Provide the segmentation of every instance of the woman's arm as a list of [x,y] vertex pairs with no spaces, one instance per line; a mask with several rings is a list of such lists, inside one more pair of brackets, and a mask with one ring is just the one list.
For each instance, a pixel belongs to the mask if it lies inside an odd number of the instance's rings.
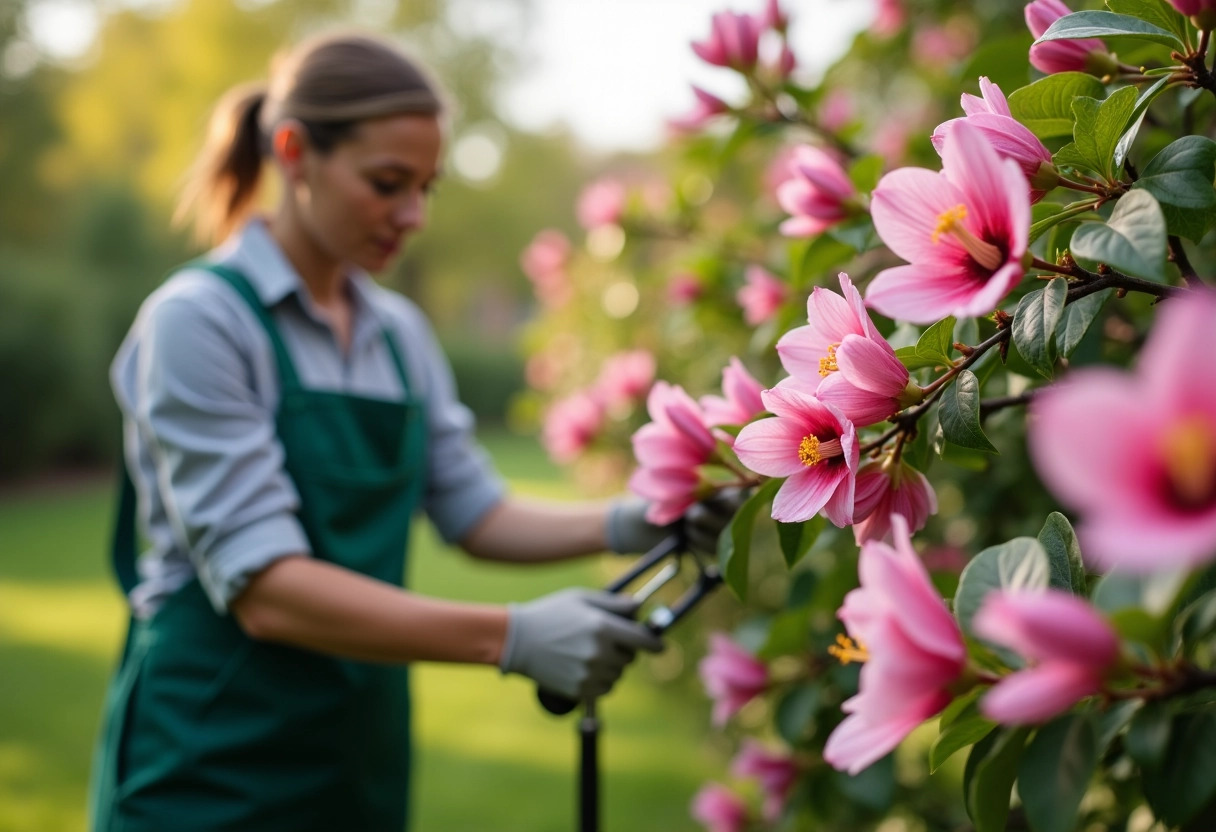
[[374,662],[397,663],[421,660],[491,664],[499,664],[507,631],[508,613],[506,607],[445,601],[421,596],[319,559],[301,556],[281,558],[255,575],[229,608],[244,631],[253,639],[282,643],[342,657]]
[[608,551],[607,522],[612,502],[549,502],[508,496],[491,509],[459,544],[473,556],[481,559],[522,563],[545,562]]

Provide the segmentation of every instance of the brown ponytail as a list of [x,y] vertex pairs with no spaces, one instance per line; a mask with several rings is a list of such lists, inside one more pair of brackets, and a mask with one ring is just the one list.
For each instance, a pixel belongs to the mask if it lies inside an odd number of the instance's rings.
[[203,150],[191,170],[174,218],[180,224],[192,219],[199,242],[218,242],[243,221],[255,201],[269,134],[282,119],[296,119],[304,125],[313,149],[325,154],[347,137],[360,121],[404,113],[438,115],[443,109],[438,89],[422,69],[385,39],[362,33],[331,33],[307,40],[274,62],[270,84],[247,84],[231,90],[216,106]]
[[257,193],[265,150],[260,125],[261,110],[268,94],[264,83],[250,83],[233,88],[220,100],[212,114],[204,147],[188,175],[174,218],[175,223],[181,225],[193,220],[196,239],[203,244],[218,242],[226,236],[244,219]]

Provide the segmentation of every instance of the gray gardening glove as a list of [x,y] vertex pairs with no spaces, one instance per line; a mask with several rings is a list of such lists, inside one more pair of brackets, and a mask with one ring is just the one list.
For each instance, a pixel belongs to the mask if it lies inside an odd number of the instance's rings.
[[692,505],[679,520],[663,527],[647,522],[645,515],[650,503],[640,498],[624,498],[616,500],[610,507],[606,523],[607,541],[610,550],[621,555],[648,551],[672,533],[682,533],[690,548],[698,552],[712,555],[716,553],[718,538],[738,509],[749,496],[748,489],[733,487],[722,490]]
[[643,625],[631,620],[637,606],[632,598],[595,590],[572,588],[559,591],[527,603],[509,605],[509,624],[500,666],[504,673],[518,673],[536,681],[540,687],[572,699],[589,699],[607,694],[638,649],[657,653],[663,649],[663,642]]

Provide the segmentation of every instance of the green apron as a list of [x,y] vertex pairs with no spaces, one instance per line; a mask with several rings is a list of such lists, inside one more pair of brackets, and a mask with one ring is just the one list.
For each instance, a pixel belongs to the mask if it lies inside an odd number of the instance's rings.
[[[150,621],[132,621],[124,656],[109,693],[92,785],[92,828],[98,832],[184,832],[188,830],[274,832],[361,830],[400,832],[406,828],[410,758],[408,668],[332,658],[312,651],[250,640],[230,615],[217,615],[196,579],[168,598]],[[282,390],[276,420],[286,468],[300,495],[299,517],[316,557],[393,584],[402,584],[411,517],[421,501],[425,475],[426,425],[421,401],[411,394],[401,356],[388,332],[384,336],[406,394],[403,403],[303,389],[276,325],[247,280],[235,270],[209,263],[205,267],[234,287],[260,318],[274,348]],[[115,565],[121,581],[134,581],[133,501],[129,490],[115,533]]]

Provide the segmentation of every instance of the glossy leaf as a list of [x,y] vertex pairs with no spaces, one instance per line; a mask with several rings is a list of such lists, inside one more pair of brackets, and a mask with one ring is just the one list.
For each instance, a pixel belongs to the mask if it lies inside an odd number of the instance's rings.
[[1061,317],[1067,292],[1067,282],[1062,278],[1054,278],[1044,288],[1033,291],[1024,296],[1016,308],[1012,328],[1012,338],[1019,352],[1040,374],[1050,379],[1054,374],[1054,338],[1056,329]]
[[797,564],[807,553],[813,545],[825,526],[827,521],[820,514],[808,520],[800,523],[788,523],[776,522],[779,544],[787,566],[791,568]]
[[979,712],[977,703],[973,700],[956,719],[942,729],[931,747],[929,757],[930,773],[934,772],[955,753],[978,742],[988,735],[997,727],[996,723],[983,717]]
[[1052,512],[1048,517],[1037,538],[1048,559],[1050,570],[1050,586],[1081,596],[1086,596],[1086,577],[1080,549],[1074,530],[1065,516],[1058,512]]
[[1134,187],[1151,193],[1159,204],[1164,215],[1169,232],[1196,241],[1202,238],[1216,216],[1216,190],[1213,186],[1213,179],[1216,172],[1216,142],[1202,136],[1184,136],[1167,146],[1146,165]]
[[1167,245],[1167,230],[1164,214],[1156,199],[1147,190],[1132,190],[1119,199],[1108,223],[1084,223],[1078,228],[1071,241],[1071,250],[1074,256],[1107,265],[1126,274],[1165,283],[1165,268]]
[[1107,39],[1124,37],[1153,42],[1178,50],[1183,50],[1185,46],[1181,39],[1174,33],[1134,16],[1103,11],[1083,11],[1064,16],[1053,22],[1036,42],[1040,43],[1055,40],[1067,40],[1091,38]]
[[1140,93],[1129,119],[1131,123],[1125,130],[1114,150],[1113,163],[1113,169],[1117,171],[1122,168],[1128,152],[1133,144],[1150,105],[1171,81],[1168,76],[1160,79]]
[[1175,34],[1181,39],[1186,39],[1188,26],[1185,17],[1164,0],[1106,0],[1107,7],[1117,14],[1133,16]]
[[1198,814],[1216,795],[1216,711],[1206,710],[1200,713],[1176,716],[1170,732],[1170,740],[1161,767],[1142,769],[1142,779],[1144,794],[1155,815],[1168,826],[1182,826]]
[[735,514],[719,538],[718,554],[720,566],[725,581],[742,601],[747,599],[751,541],[756,518],[760,510],[769,504],[783,481],[779,479],[770,479],[754,492]]
[[1021,761],[1018,778],[1019,792],[1027,819],[1033,832],[1069,832],[1075,827],[1078,808],[1096,768],[1098,760],[1098,749],[1093,720],[1086,714],[1067,714],[1041,727],[1026,749]]
[[954,598],[954,612],[963,632],[972,636],[972,620],[988,593],[994,590],[1043,589],[1049,585],[1051,573],[1048,557],[1041,544],[1035,538],[1019,537],[1005,543],[984,549],[971,560],[960,575],[959,585]]
[[1173,717],[1167,704],[1159,701],[1146,703],[1131,720],[1124,738],[1124,747],[1130,757],[1143,769],[1157,769],[1163,764],[1169,747]]
[[1012,115],[1040,138],[1045,139],[1072,136],[1076,119],[1072,107],[1072,101],[1079,96],[1100,100],[1105,94],[1105,88],[1099,79],[1087,73],[1077,72],[1065,72],[1049,75],[1033,83],[1015,90],[1007,97]]
[[1108,289],[1087,296],[1066,306],[1061,323],[1057,328],[1056,340],[1059,357],[1067,357],[1072,354],[1090,328],[1105,303],[1113,295],[1113,290]]
[[1012,789],[1029,732],[1027,728],[996,730],[974,747],[968,761],[964,776],[964,788],[966,808],[977,832],[1003,832],[1006,826]]
[[1114,156],[1127,124],[1135,110],[1138,94],[1135,87],[1123,87],[1113,92],[1102,102],[1089,97],[1079,97],[1073,100],[1073,109],[1076,120],[1074,128],[1074,142],[1056,155],[1057,162],[1083,166],[1099,173],[1109,181],[1114,181],[1116,172]]
[[980,385],[974,374],[968,370],[963,370],[942,396],[939,417],[942,433],[946,441],[966,448],[997,454],[997,450],[987,438],[982,429],[980,421]]

